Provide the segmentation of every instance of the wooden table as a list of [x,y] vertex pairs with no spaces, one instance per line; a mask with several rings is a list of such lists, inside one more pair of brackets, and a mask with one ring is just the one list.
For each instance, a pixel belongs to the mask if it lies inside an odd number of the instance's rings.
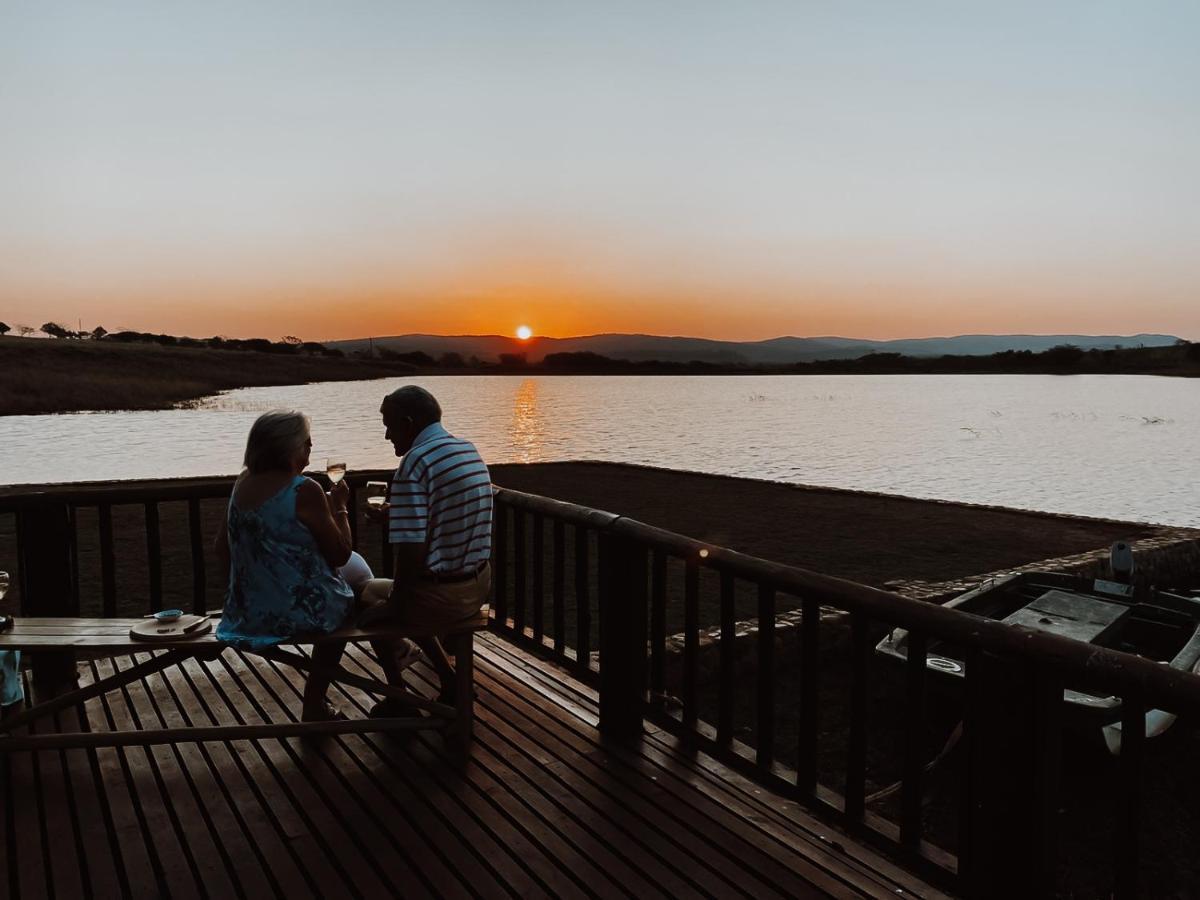
[[308,636],[288,643],[295,644],[353,643],[380,639],[394,641],[402,638],[453,637],[456,668],[455,705],[432,701],[405,688],[355,674],[339,665],[327,668],[316,665],[308,654],[275,646],[247,651],[309,673],[320,669],[334,681],[357,687],[377,696],[396,699],[425,714],[402,717],[226,726],[182,727],[152,730],[31,734],[15,732],[31,722],[129,684],[191,657],[216,658],[229,646],[211,633],[164,641],[147,641],[130,638],[130,629],[145,619],[47,618],[20,618],[9,631],[0,633],[0,650],[48,651],[65,649],[92,658],[135,652],[153,652],[153,657],[131,668],[36,705],[0,723],[0,750],[87,748],[170,743],[429,729],[443,730],[449,746],[463,757],[469,749],[473,726],[473,671],[474,633],[488,626],[487,610],[447,632],[443,629],[402,627],[381,623],[365,628],[349,627],[327,634]]

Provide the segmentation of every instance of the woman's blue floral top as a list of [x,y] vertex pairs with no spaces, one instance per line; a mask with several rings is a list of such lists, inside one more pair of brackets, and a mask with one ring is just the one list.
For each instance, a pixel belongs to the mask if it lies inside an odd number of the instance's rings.
[[227,522],[231,567],[222,620],[217,630],[218,639],[246,647],[264,647],[307,634],[330,632],[343,625],[353,606],[353,591],[323,557],[310,530],[296,518],[296,492],[305,479],[299,475],[281,491],[254,510],[242,511],[230,500]]

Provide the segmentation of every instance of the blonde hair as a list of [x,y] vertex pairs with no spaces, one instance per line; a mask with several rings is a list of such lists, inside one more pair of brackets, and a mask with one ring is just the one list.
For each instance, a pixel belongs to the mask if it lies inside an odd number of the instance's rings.
[[253,424],[248,435],[243,464],[252,473],[289,469],[293,460],[310,435],[310,422],[306,414],[293,410],[272,410],[260,416]]

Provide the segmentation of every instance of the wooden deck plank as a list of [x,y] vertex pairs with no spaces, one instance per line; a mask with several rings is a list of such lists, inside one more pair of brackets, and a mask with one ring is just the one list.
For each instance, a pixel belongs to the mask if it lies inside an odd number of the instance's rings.
[[[462,774],[494,801],[503,813],[507,816],[552,859],[559,870],[575,883],[577,891],[603,896],[626,896],[613,881],[588,859],[560,832],[562,817],[547,809],[543,801],[518,790],[524,784],[502,762],[481,753],[478,745],[473,749],[470,763]],[[440,736],[417,732],[408,745],[414,748],[422,744],[429,755],[424,758],[445,759],[445,749]]]
[[[62,751],[60,756],[74,805],[76,826],[83,836],[81,848],[86,860],[85,882],[94,896],[120,896],[128,892],[128,887],[118,866],[119,849],[116,842],[112,815],[103,796],[97,768],[93,766],[92,754],[84,749]],[[57,718],[58,729],[66,731],[86,729],[86,721],[78,708],[64,710]]]
[[[11,793],[6,794],[5,803],[13,808],[17,815],[10,836],[12,851],[10,866],[15,896],[34,897],[49,896],[51,881],[48,862],[52,849],[43,843],[43,825],[38,783],[35,779],[34,753],[14,753],[9,755],[11,778]],[[32,694],[27,678],[26,697],[30,698]]]
[[[540,739],[561,742],[589,760],[607,776],[610,789],[628,803],[645,802],[645,814],[665,833],[682,831],[707,844],[711,858],[726,860],[721,870],[737,872],[737,881],[755,885],[758,895],[786,894],[801,875],[793,867],[802,867],[804,876],[818,878],[820,874],[787,855],[781,858],[765,851],[754,838],[754,828],[742,829],[718,805],[705,802],[688,790],[681,790],[669,779],[647,771],[636,753],[622,753],[620,748],[591,743],[553,716],[553,708],[545,701],[518,698],[496,669],[496,680],[488,683],[496,700],[495,711],[502,717],[527,717],[526,734],[536,730]],[[494,663],[485,656],[480,667],[486,668]],[[660,810],[672,810],[669,816]]]
[[[655,805],[645,797],[611,786],[607,773],[593,765],[585,755],[574,754],[573,748],[556,747],[543,741],[530,741],[526,723],[509,722],[488,707],[486,685],[477,709],[481,739],[509,764],[518,769],[528,778],[545,782],[542,789],[558,802],[567,806],[578,821],[588,822],[598,837],[638,868],[640,878],[650,879],[655,891],[663,890],[676,896],[725,884],[727,890],[753,889],[753,885],[741,885],[725,882],[719,866],[711,866],[696,855],[687,853],[671,841],[668,832],[675,829],[677,823],[660,820],[667,828],[658,830],[646,812]],[[432,691],[430,672],[417,669],[422,674],[425,688]]]
[[[43,838],[47,846],[53,848],[54,861],[50,872],[51,884],[55,895],[67,897],[82,896],[84,885],[88,880],[84,871],[86,862],[64,773],[60,752],[34,754],[33,762],[37,774],[42,813]],[[56,730],[53,721],[48,719],[34,724],[30,731],[36,733]]]
[[[694,862],[661,841],[661,836],[629,826],[631,819],[628,808],[594,796],[591,786],[576,779],[562,761],[522,743],[519,737],[481,709],[480,727],[493,751],[529,780],[540,780],[542,791],[589,831],[619,858],[635,868],[633,878],[623,874],[624,865],[611,870],[620,877],[623,886],[635,886],[644,881],[646,886],[637,888],[638,896],[681,896],[705,888],[705,879],[694,877]],[[720,880],[712,877],[710,884]]]
[[[363,856],[362,851],[345,827],[341,816],[330,799],[327,782],[301,760],[292,746],[292,741],[253,741],[252,745],[287,792],[292,806],[304,819],[306,828],[320,846],[322,862],[318,893],[329,896],[347,892],[357,897],[387,895],[387,889]],[[264,721],[263,709],[251,688],[236,677],[238,670],[223,658],[200,665],[211,685],[229,707],[238,724]],[[244,666],[239,657],[232,656],[237,666]]]
[[[347,790],[365,813],[357,819],[364,827],[392,845],[394,854],[408,861],[413,875],[426,883],[433,895],[450,898],[468,898],[472,894],[460,877],[438,852],[425,830],[414,827],[409,813],[382,785],[371,764],[372,757],[356,734],[311,742],[312,749],[337,771]],[[289,718],[298,720],[305,677],[292,667],[267,661],[254,667]]]
[[[843,873],[860,884],[860,889],[892,891],[899,889],[914,896],[939,897],[947,896],[874,852],[835,832],[826,824],[808,814],[798,804],[782,798],[739,775],[712,758],[680,747],[680,741],[667,733],[648,725],[648,741],[641,746],[641,754],[649,761],[661,760],[660,752],[663,747],[675,748],[668,764],[676,764],[676,772],[683,772],[687,783],[709,794],[716,802],[765,827],[765,833],[787,846],[799,841],[808,845],[816,858],[831,856],[837,864],[846,863],[852,871]],[[523,648],[489,636],[484,650],[492,651],[519,667],[522,676],[541,682],[541,695],[558,700],[555,711],[559,715],[572,708],[583,720],[590,721],[597,707],[597,695],[593,689],[557,667],[539,662]],[[772,830],[768,825],[773,820],[782,824],[783,828]]]
[[[227,801],[205,745],[191,742],[174,745],[175,756],[189,784],[215,850],[213,864],[219,859],[240,896],[258,898],[276,892],[265,874],[265,861],[260,853],[257,842],[251,842],[234,808]],[[171,695],[161,671],[146,677],[143,682],[157,719],[162,727],[185,727],[189,724],[176,698]],[[146,658],[144,654],[134,658],[139,662]]]
[[[608,878],[641,896],[661,896],[660,890],[629,866],[619,853],[614,853],[607,844],[590,830],[585,823],[589,816],[571,808],[575,798],[562,791],[547,791],[546,779],[538,777],[538,773],[520,765],[520,761],[506,753],[500,753],[491,741],[479,740],[479,746],[483,747],[495,763],[509,767],[509,770],[524,776],[526,785],[511,784],[510,788],[517,791],[544,814],[549,810],[551,816],[559,820],[564,835],[583,854],[591,865],[596,867]],[[437,692],[427,683],[426,694],[432,695]],[[558,806],[556,811],[547,804],[547,800]],[[564,811],[571,819],[559,818]],[[292,687],[298,691],[303,682]]]
[[[367,896],[390,893],[399,881],[412,896],[430,896],[429,890],[407,860],[388,853],[384,841],[375,829],[361,827],[361,820],[367,812],[355,803],[336,767],[311,745],[294,738],[283,741],[263,741],[264,745],[276,745],[290,761],[290,768],[302,772],[309,784],[309,790],[319,798],[329,818],[322,821],[323,829],[337,822],[342,848],[338,852],[340,861]],[[264,685],[258,672],[261,660],[250,661],[237,654],[226,654],[220,661],[245,697],[253,702],[264,718],[285,721],[289,716]],[[278,766],[285,765],[281,758]]]
[[15,840],[15,803],[7,800],[13,797],[14,788],[10,772],[11,764],[10,754],[0,754],[0,797],[6,797],[6,802],[0,803],[0,888],[9,896],[16,896],[16,882],[17,870],[9,863],[16,860],[15,847],[10,843],[10,839]]
[[[734,774],[650,725],[640,743],[614,745],[598,734],[595,690],[494,634],[476,638],[476,740],[465,766],[454,764],[436,732],[346,735],[318,740],[249,740],[0,754],[0,788],[8,801],[0,821],[0,892],[23,898],[72,895],[197,896],[699,897],[704,896],[943,896],[809,816],[799,806]],[[298,717],[304,677],[289,666],[227,649],[218,660],[188,659],[37,724],[44,729],[75,729],[80,711],[89,730],[294,721]],[[375,699],[361,686],[336,685],[330,697],[354,718],[365,714]],[[378,678],[378,666],[366,647],[351,647],[343,663],[351,672]],[[134,665],[134,657],[96,660],[84,667],[84,684]],[[419,664],[405,677],[426,697],[436,692],[433,672]]]
[[[173,818],[170,795],[162,783],[161,776],[155,764],[155,748],[132,747],[119,749],[125,779],[130,786],[139,823],[145,835],[157,879],[163,892],[173,897],[197,897],[201,895],[192,866],[188,864],[189,852],[181,840]],[[136,728],[132,710],[132,701],[125,688],[105,694],[102,701],[113,728],[129,732]],[[119,671],[115,661],[101,658],[95,661],[93,668],[95,678],[109,677]]]
[[[762,817],[768,808],[761,804],[756,807],[747,803],[744,797],[725,789],[721,776],[707,781],[698,776],[711,769],[723,771],[729,778],[734,775],[714,760],[694,753],[680,753],[675,759],[665,755],[651,743],[645,742],[636,754],[626,754],[627,760],[637,769],[651,773],[646,763],[663,771],[653,776],[664,785],[670,785],[669,775],[711,800],[722,815],[728,810],[737,814],[727,820],[730,826],[742,831],[746,839],[796,870],[798,876],[814,877],[815,873],[789,847],[799,839],[810,845],[815,857],[829,856],[832,849],[837,879],[857,891],[889,893],[899,887],[911,893],[926,896],[942,895],[876,855],[862,849],[802,812],[797,805],[774,796],[770,791],[755,787],[749,788],[753,796],[771,798],[773,808],[790,808],[796,819],[779,818],[774,825]],[[520,670],[526,675],[536,668],[537,677],[547,682],[547,693],[552,692],[555,677],[563,677],[562,685],[576,702],[590,705],[592,701],[585,686],[548,666],[528,666],[529,658],[522,649],[505,642],[492,641],[480,649],[485,661],[491,653],[519,658],[526,665]],[[543,708],[569,725],[563,704]],[[755,822],[753,830],[745,831],[745,822]],[[802,831],[795,826],[802,823],[808,827]],[[759,837],[774,838],[774,841],[762,841]],[[740,784],[750,784],[744,779],[737,779]],[[664,733],[658,740],[669,738]]]
[[[598,834],[670,896],[678,896],[699,890],[710,890],[725,882],[723,874],[701,857],[689,853],[673,842],[646,817],[639,798],[621,798],[616,791],[599,791],[597,783],[579,773],[587,764],[582,760],[568,761],[536,748],[530,750],[522,735],[486,707],[480,711],[479,722],[507,744],[506,759],[519,760],[518,751],[533,758],[544,757],[541,771],[555,779],[560,787],[557,793],[566,798],[588,798],[586,802],[579,800],[577,816],[592,814]],[[731,890],[742,885],[727,884]],[[770,896],[770,892],[764,892],[759,896]]]
[[[782,896],[792,892],[788,886],[792,881],[782,869],[773,869],[769,860],[760,857],[756,847],[740,845],[737,837],[709,819],[710,810],[690,810],[688,815],[678,815],[673,807],[681,806],[658,781],[626,770],[612,747],[579,738],[545,715],[543,710],[522,704],[498,681],[489,683],[483,701],[488,715],[513,723],[530,739],[550,748],[560,768],[578,778],[579,789],[605,798],[612,808],[636,813],[639,820],[630,827],[648,843],[655,834],[665,843],[689,848],[695,862],[708,869],[707,879],[716,882],[726,881],[731,889],[745,889],[759,897]],[[704,879],[704,872],[695,868],[693,878]],[[696,844],[705,849],[697,854]]]
[[[313,887],[307,879],[300,858],[282,825],[291,808],[284,802],[269,805],[231,742],[209,742],[198,746],[206,761],[213,771],[215,784],[239,822],[247,846],[261,864],[263,877],[270,883],[270,891],[277,896],[299,898],[314,896]],[[189,725],[217,725],[197,695],[182,666],[175,666],[162,671],[164,686],[178,706],[184,721]],[[252,748],[247,748],[248,755],[254,755]]]
[[[469,881],[452,886],[436,885],[439,895],[465,895],[475,892],[488,896],[504,892],[507,879],[500,880],[495,873],[490,854],[499,854],[500,848],[485,834],[478,834],[492,853],[482,852],[458,830],[448,826],[442,815],[448,807],[429,802],[442,792],[432,789],[431,779],[419,768],[413,770],[422,783],[418,792],[400,778],[397,766],[390,764],[401,743],[384,735],[343,735],[335,740],[370,778],[379,795],[388,799],[390,808],[384,815],[406,821],[410,818],[419,820],[423,825],[414,831],[412,839],[424,843],[446,870],[461,880],[466,872],[472,873]],[[304,685],[303,675],[291,667],[272,664],[272,668],[289,689],[294,700],[300,700]],[[536,894],[541,893],[527,877],[514,867],[510,874],[522,885]],[[358,691],[358,714],[365,715],[374,701],[364,692]],[[352,703],[347,693],[341,692],[346,702]],[[426,868],[426,875],[446,876],[431,872]]]
[[[537,785],[519,777],[489,745],[477,735],[470,763],[462,775],[488,796],[498,801],[502,810],[516,821],[526,834],[578,890],[597,891],[605,896],[621,894],[620,883],[610,869],[597,867],[596,861],[612,865],[612,854],[589,835],[579,833],[578,828],[549,802]],[[440,736],[420,732],[407,746],[420,756],[425,765],[436,759],[438,765],[446,766],[446,749]],[[360,653],[352,655],[352,663],[374,678],[382,674],[374,660]],[[410,686],[430,697],[438,692],[427,672],[427,678],[414,683],[409,679]],[[637,886],[645,890],[651,889],[639,878]],[[565,895],[561,881],[555,895]],[[510,805],[509,801],[514,795],[519,805]],[[619,864],[618,871],[626,868]]]
[[[280,883],[303,878],[308,890],[299,889],[298,897],[308,892],[320,897],[322,885],[337,885],[344,877],[331,863],[328,847],[321,841],[283,779],[269,762],[262,743],[242,740],[225,742],[224,747],[229,758],[249,786],[259,809],[258,815],[268,820],[277,830],[295,868],[286,861],[267,855]],[[188,660],[173,670],[192,691],[204,715],[213,725],[234,725],[242,721],[213,685],[207,669],[197,660]],[[243,802],[250,803],[251,799],[241,794]]]
[[[243,897],[227,868],[228,854],[223,847],[218,851],[207,811],[200,800],[193,769],[203,767],[194,744],[156,745],[147,749],[154,776],[167,801],[169,817],[179,837],[184,859],[198,881],[218,895]],[[129,699],[129,710],[139,728],[159,728],[163,725],[152,703],[146,680],[140,680],[123,689]],[[113,658],[116,668],[122,672],[141,661],[131,656]]]
[[[122,885],[131,888],[136,885],[143,889],[151,884],[162,890],[164,883],[155,857],[146,839],[130,780],[126,776],[125,751],[114,748],[101,748],[90,752],[89,761],[96,787],[111,828],[109,844],[117,848],[115,859]],[[84,725],[87,730],[105,730],[110,727],[104,706],[99,699],[84,706]],[[95,680],[95,670],[91,665],[81,668],[81,682],[90,683]]]
[[647,758],[653,762],[663,753],[677,763],[697,766],[695,784],[720,802],[727,803],[731,810],[759,822],[765,834],[786,845],[802,842],[817,850],[835,849],[838,857],[873,883],[878,882],[890,891],[933,900],[947,900],[950,895],[920,880],[872,850],[849,840],[808,814],[799,804],[784,800],[757,785],[713,759],[689,753],[675,736],[661,730],[649,736]]
[[[366,734],[359,736],[375,755],[379,766],[393,776],[387,783],[404,808],[411,810],[424,803],[436,815],[441,827],[430,833],[454,866],[465,872],[479,866],[488,871],[497,892],[507,891],[523,898],[548,897],[552,895],[534,873],[535,867],[529,859],[530,845],[513,845],[520,837],[504,819],[464,798],[466,791],[458,774],[443,766],[420,766],[406,754],[401,744],[385,735]],[[335,691],[340,703],[354,714],[365,715],[375,700],[356,686],[338,686]],[[487,897],[486,885],[474,880],[473,885]]]
[[[484,865],[509,868],[515,865],[522,874],[505,882],[509,891],[520,897],[531,896],[577,897],[586,896],[578,884],[571,880],[538,845],[531,841],[515,821],[503,813],[494,796],[482,788],[475,778],[467,777],[474,764],[468,761],[466,774],[448,764],[441,747],[434,749],[419,741],[398,742],[385,735],[364,735],[394,767],[437,788],[454,801],[446,814],[456,822],[464,821],[468,830],[463,832],[463,838],[476,853],[490,845],[498,849],[487,855]],[[339,686],[334,687],[344,700],[364,715],[374,700],[355,688]],[[363,666],[364,654],[353,654],[348,662],[351,668],[373,677],[380,675],[378,667]],[[475,832],[483,835],[485,844],[469,838]],[[461,810],[461,818],[453,809]]]

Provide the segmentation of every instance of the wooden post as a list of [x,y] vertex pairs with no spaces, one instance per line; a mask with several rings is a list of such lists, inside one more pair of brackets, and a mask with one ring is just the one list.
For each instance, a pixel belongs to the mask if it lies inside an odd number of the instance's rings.
[[623,739],[636,739],[642,732],[646,687],[647,605],[648,598],[646,549],[631,541],[602,533],[600,537],[600,690],[599,695],[600,730],[608,736]]
[[1049,698],[1039,694],[1035,670],[1026,664],[985,652],[978,652],[968,656],[966,676],[968,683],[964,728],[966,767],[965,841],[960,842],[960,875],[965,876],[964,895],[979,898],[1038,897],[1050,895],[1052,885],[1045,882],[1052,876],[1053,854],[1045,845],[1046,806],[1054,800],[1053,782],[1057,759],[1047,728],[1059,726],[1052,711],[1043,709]]
[[[73,580],[74,563],[73,531],[70,507],[64,503],[47,503],[22,509],[18,514],[20,541],[21,613],[28,616],[78,616]],[[73,649],[36,652],[33,657],[33,672],[36,679],[50,683],[73,681],[77,676]]]

